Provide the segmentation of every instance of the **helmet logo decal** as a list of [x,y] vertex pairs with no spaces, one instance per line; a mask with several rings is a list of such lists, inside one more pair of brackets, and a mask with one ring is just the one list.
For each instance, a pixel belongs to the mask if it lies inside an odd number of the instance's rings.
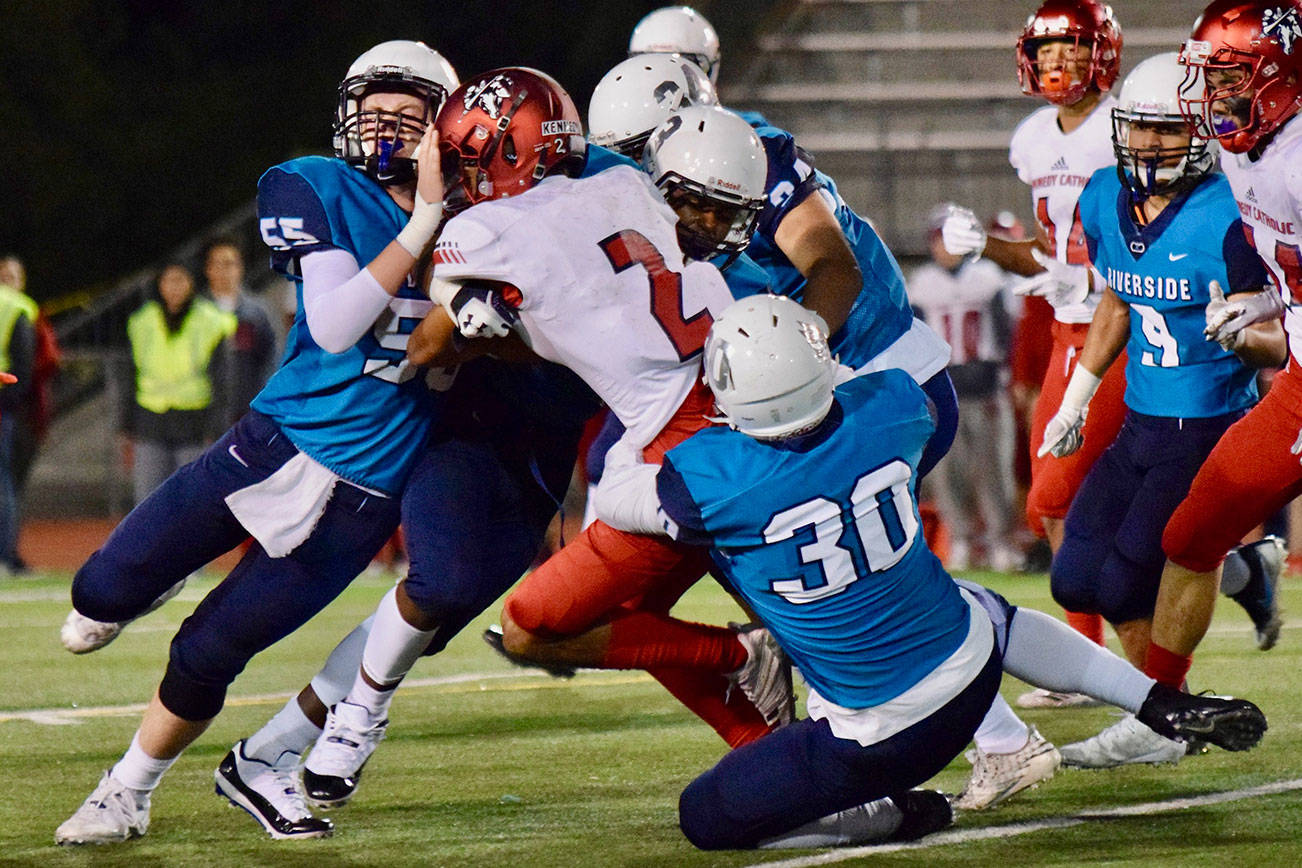
[[1292,55],[1295,42],[1302,38],[1302,22],[1299,18],[1296,8],[1273,7],[1263,11],[1261,32],[1263,37],[1270,37],[1279,42],[1285,54]]
[[495,120],[500,117],[503,103],[510,98],[513,81],[507,75],[497,75],[483,84],[478,88],[466,91],[463,102],[465,111],[469,112],[477,106],[483,110],[490,118]]
[[660,83],[655,89],[653,93],[654,98],[657,104],[671,108],[677,108],[682,100],[680,87],[675,81],[667,80]]

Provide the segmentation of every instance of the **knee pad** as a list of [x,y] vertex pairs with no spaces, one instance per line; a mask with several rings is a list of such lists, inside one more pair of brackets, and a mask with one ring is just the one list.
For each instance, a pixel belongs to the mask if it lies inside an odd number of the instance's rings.
[[249,657],[230,645],[216,632],[194,628],[192,619],[186,621],[171,642],[167,669],[159,688],[160,700],[169,711],[186,720],[199,721],[214,717],[222,708],[227,688],[248,662]]
[[1056,603],[1071,612],[1090,613],[1099,611],[1097,576],[1073,563],[1070,557],[1063,557],[1071,554],[1071,550],[1065,542],[1058,554],[1054,557],[1050,572],[1051,594]]
[[109,622],[127,621],[140,615],[158,595],[148,596],[148,590],[130,581],[132,571],[120,569],[100,551],[93,554],[77,572],[71,586],[72,607],[81,614],[96,621]]
[[711,772],[707,772],[688,785],[680,795],[679,808],[679,822],[681,831],[690,843],[699,849],[706,850],[734,849],[745,846],[734,841],[734,835],[728,834],[734,827],[716,812],[717,799],[708,792],[711,788],[702,782]]
[[203,681],[187,673],[172,659],[169,663],[163,679],[158,688],[160,701],[168,711],[185,720],[195,722],[211,719],[219,713],[223,705],[228,684],[217,685]]

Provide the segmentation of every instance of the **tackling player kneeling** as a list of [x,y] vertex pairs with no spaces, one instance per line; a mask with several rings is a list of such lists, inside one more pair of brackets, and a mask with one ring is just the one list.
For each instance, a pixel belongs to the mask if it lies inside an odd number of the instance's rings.
[[[1188,696],[1159,684],[1043,613],[1015,608],[989,590],[950,579],[917,530],[916,467],[934,424],[926,396],[907,373],[891,369],[846,380],[828,347],[824,321],[788,298],[761,294],[732,304],[716,319],[705,345],[705,377],[726,427],[708,427],[668,451],[661,464],[609,465],[596,494],[598,515],[612,526],[711,546],[714,559],[797,665],[810,686],[809,716],[733,751],[688,786],[680,798],[680,824],[689,841],[703,849],[828,846],[917,838],[950,824],[953,814],[943,795],[912,789],[933,776],[965,747],[997,693],[1002,667],[1049,689],[1083,689],[1087,669],[1096,677],[1099,698],[1137,712],[1140,720],[1171,737],[1203,731],[1231,750],[1254,746],[1265,730],[1265,717],[1248,701]],[[1070,653],[1045,654],[1054,644]]]

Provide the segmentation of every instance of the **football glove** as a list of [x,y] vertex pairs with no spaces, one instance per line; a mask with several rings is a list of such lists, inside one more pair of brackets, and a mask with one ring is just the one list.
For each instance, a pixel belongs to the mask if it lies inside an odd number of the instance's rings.
[[1284,305],[1279,293],[1269,286],[1260,292],[1241,295],[1232,301],[1228,301],[1219,283],[1213,280],[1209,285],[1210,299],[1205,310],[1205,335],[1207,340],[1216,342],[1228,351],[1234,352],[1243,344],[1246,328],[1255,323],[1278,318],[1284,312]]
[[500,294],[485,286],[463,286],[451,300],[450,307],[460,332],[465,338],[488,337],[506,337],[519,320],[517,312],[507,304]]
[[1032,257],[1045,271],[1018,282],[1011,287],[1014,294],[1021,296],[1042,296],[1055,308],[1077,304],[1085,300],[1090,290],[1089,267],[1065,264],[1045,254],[1037,248],[1032,248]]
[[942,242],[947,252],[953,255],[970,255],[974,258],[981,257],[987,242],[987,233],[974,213],[970,209],[950,203],[948,212],[941,227]]
[[1046,426],[1042,443],[1036,454],[1037,459],[1051,453],[1056,457],[1066,457],[1079,449],[1083,442],[1083,428],[1088,412],[1088,406],[1102,379],[1078,363],[1066,389],[1059,409]]

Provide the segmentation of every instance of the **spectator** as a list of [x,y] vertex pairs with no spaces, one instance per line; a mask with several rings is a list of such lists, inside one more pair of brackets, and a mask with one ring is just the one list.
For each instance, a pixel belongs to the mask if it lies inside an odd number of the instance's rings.
[[[38,311],[34,323],[34,341],[31,377],[21,395],[22,401],[13,411],[14,426],[10,467],[13,481],[16,515],[13,527],[15,535],[20,530],[26,486],[39,446],[47,431],[53,414],[53,380],[60,367],[61,353],[53,328],[44,314]],[[26,275],[24,266],[19,256],[8,254],[0,257],[0,284],[7,285],[30,300],[26,293]],[[26,572],[27,566],[15,547],[10,567],[17,573]]]
[[200,456],[220,421],[213,403],[214,383],[222,382],[226,339],[237,331],[236,315],[221,311],[212,302],[196,296],[193,275],[183,264],[168,264],[156,281],[156,294],[132,314],[127,325],[131,365],[130,389],[124,389],[123,433],[127,439],[124,454],[132,471],[135,502],[139,502],[178,468]]
[[21,267],[16,275],[11,267],[7,267],[0,277],[0,371],[10,372],[17,377],[18,385],[0,391],[0,572],[23,572],[25,568],[17,549],[19,520],[15,464],[15,445],[17,420],[29,402],[35,355],[35,327],[38,311],[36,304],[14,284],[21,275]]
[[940,229],[947,213],[945,205],[937,207],[929,220],[929,247],[933,261],[913,271],[908,283],[910,300],[916,311],[952,348],[949,370],[959,402],[959,426],[951,453],[937,465],[932,486],[941,516],[950,528],[949,569],[966,569],[979,549],[984,553],[983,562],[997,570],[1010,570],[1021,561],[1011,544],[1013,428],[1012,413],[1006,389],[1008,374],[1007,358],[1010,323],[1006,274],[992,263],[948,254],[942,243]]
[[237,325],[231,344],[225,382],[217,384],[215,400],[219,407],[220,425],[227,426],[233,424],[247,411],[251,402],[276,368],[278,336],[265,305],[245,291],[243,254],[239,245],[233,238],[221,237],[211,242],[206,249],[204,272],[213,301],[222,311],[235,314]]

